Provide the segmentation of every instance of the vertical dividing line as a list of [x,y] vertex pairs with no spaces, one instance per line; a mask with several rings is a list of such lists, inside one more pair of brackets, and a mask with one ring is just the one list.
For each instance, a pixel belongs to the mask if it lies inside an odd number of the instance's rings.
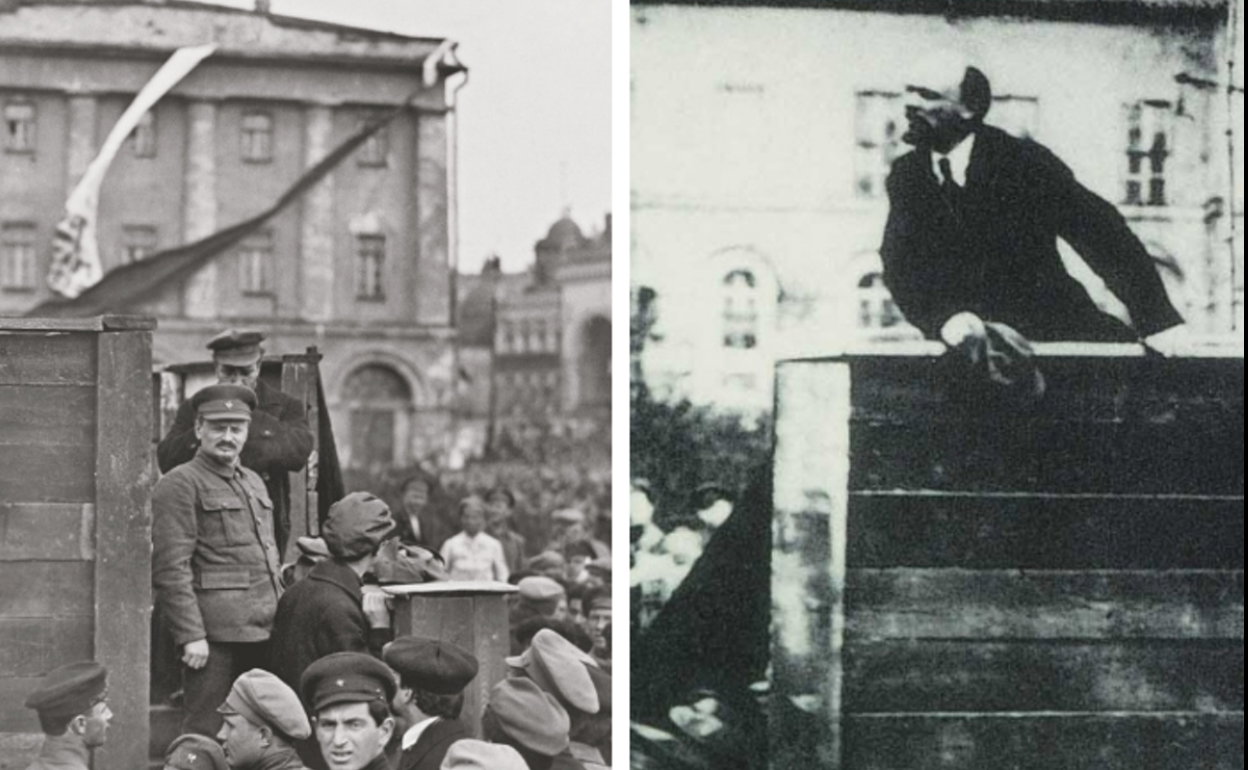
[[1227,82],[1226,87],[1228,163],[1228,199],[1227,208],[1229,213],[1230,235],[1228,242],[1230,257],[1231,303],[1231,331],[1240,331],[1240,324],[1238,318],[1242,305],[1242,298],[1238,290],[1241,279],[1236,250],[1239,227],[1236,216],[1238,186],[1235,121],[1235,99],[1236,51],[1239,40],[1238,24],[1240,0],[1228,0],[1227,54]]

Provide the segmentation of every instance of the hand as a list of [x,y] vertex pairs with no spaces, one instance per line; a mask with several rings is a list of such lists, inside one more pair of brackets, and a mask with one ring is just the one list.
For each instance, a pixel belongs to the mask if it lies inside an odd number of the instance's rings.
[[192,641],[184,645],[183,651],[182,662],[188,667],[194,669],[202,669],[206,664],[209,657],[209,643],[205,640]]
[[1172,358],[1190,349],[1192,344],[1190,329],[1186,324],[1181,324],[1143,338],[1143,344],[1150,350],[1166,358]]
[[390,613],[386,594],[378,589],[366,588],[363,593],[363,610],[371,628],[376,629],[382,629],[389,628],[391,623]]
[[942,327],[940,333],[941,339],[951,348],[957,347],[972,338],[986,336],[986,331],[983,320],[975,314],[968,311],[962,311],[949,318]]

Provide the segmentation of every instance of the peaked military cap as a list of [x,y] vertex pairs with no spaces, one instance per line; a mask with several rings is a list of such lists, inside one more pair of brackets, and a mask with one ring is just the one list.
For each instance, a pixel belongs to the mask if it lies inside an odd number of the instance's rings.
[[305,739],[311,735],[311,728],[299,698],[293,690],[275,675],[260,669],[252,669],[242,674],[236,679],[226,700],[216,711],[223,714],[240,714],[257,726],[266,724],[281,733],[295,739]]
[[72,717],[86,712],[103,697],[106,690],[107,669],[96,661],[80,661],[61,666],[48,673],[37,690],[30,694],[25,701],[25,706],[49,717]]
[[451,695],[460,693],[477,675],[479,668],[478,661],[471,653],[449,642],[422,637],[404,636],[387,645],[383,654],[383,660],[400,675],[401,681],[410,683],[418,689],[436,694]]
[[207,346],[213,353],[214,361],[233,366],[248,366],[259,361],[262,355],[261,342],[266,338],[260,331],[248,329],[227,329],[210,340]]
[[163,766],[172,770],[230,770],[228,763],[221,746],[213,739],[197,734],[185,734],[175,739],[168,748]]
[[367,654],[354,652],[339,652],[323,657],[312,664],[304,671],[300,681],[300,691],[304,702],[315,713],[328,706],[340,703],[364,703],[379,701],[389,705],[398,690],[394,673],[386,664]]
[[201,389],[192,396],[191,403],[197,414],[205,419],[227,419],[250,420],[252,411],[257,408],[257,399],[254,391],[242,385],[226,384],[214,384]]

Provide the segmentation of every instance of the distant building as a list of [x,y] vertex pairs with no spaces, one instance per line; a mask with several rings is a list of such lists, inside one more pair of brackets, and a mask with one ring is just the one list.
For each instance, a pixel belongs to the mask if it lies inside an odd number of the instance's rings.
[[473,382],[465,391],[464,411],[484,435],[493,427],[496,438],[508,430],[520,430],[536,425],[573,427],[608,424],[610,405],[611,296],[611,220],[608,214],[603,231],[587,236],[567,215],[554,223],[546,236],[535,245],[534,264],[525,273],[503,274],[497,258],[487,262],[480,276],[461,276],[460,331],[460,360]]
[[[1154,257],[1173,299],[1198,335],[1242,334],[1243,267],[1242,90],[1230,115],[1224,91],[1228,5],[1217,0],[1051,2],[1042,0],[993,0],[984,3],[912,2],[901,6],[836,0],[825,3],[633,3],[631,31],[632,283],[654,292],[657,326],[641,362],[647,381],[657,394],[749,412],[767,411],[772,403],[772,364],[781,355],[831,349],[853,338],[902,339],[918,336],[898,311],[881,279],[878,252],[888,206],[883,184],[892,160],[904,152],[901,81],[908,63],[937,48],[964,47],[992,79],[996,98],[987,122],[1043,142],[1070,165],[1083,183],[1118,206]],[[1225,132],[1230,118],[1238,128],[1238,184],[1232,213]],[[1094,278],[1089,290],[1108,308],[1116,302]],[[1231,219],[1239,224],[1233,263],[1228,241]]]
[[450,39],[411,37],[273,15],[264,1],[251,11],[176,0],[128,2],[9,0],[0,3],[0,230],[0,314],[19,315],[50,297],[45,284],[53,231],[69,192],[128,103],[175,48],[212,41],[221,46],[147,115],[111,167],[101,191],[98,229],[105,270],[211,234],[266,209],[302,173],[372,117],[411,98],[411,107],[339,165],[334,172],[260,231],[180,285],[125,311],[157,316],[154,355],[158,365],[203,360],[207,340],[222,327],[254,325],[268,330],[268,354],[300,352],[314,344],[324,355],[322,372],[342,459],[348,467],[386,467],[444,454],[455,441],[455,343],[453,279],[456,268],[455,93],[463,81]]

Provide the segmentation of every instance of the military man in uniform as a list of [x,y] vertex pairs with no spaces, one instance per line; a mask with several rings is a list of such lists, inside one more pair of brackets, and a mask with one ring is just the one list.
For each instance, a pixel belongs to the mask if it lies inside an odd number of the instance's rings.
[[[274,522],[279,554],[284,555],[290,531],[290,488],[289,473],[301,470],[306,464],[313,447],[313,434],[307,423],[305,406],[298,400],[269,386],[259,379],[263,336],[259,331],[229,329],[214,337],[207,345],[212,352],[218,383],[246,386],[255,392],[259,407],[253,412],[251,430],[240,457],[243,466],[257,472],[263,480],[274,507]],[[187,401],[178,408],[173,426],[157,446],[158,465],[162,473],[191,460],[198,449],[198,439],[195,434],[195,412]]]
[[193,459],[173,469],[158,481],[152,493],[153,529],[153,584],[156,602],[182,655],[185,717],[181,731],[215,736],[222,721],[216,709],[225,699],[235,679],[246,670],[268,664],[268,642],[280,592],[280,564],[273,531],[272,505],[260,476],[240,464],[239,455],[247,439],[256,397],[250,389],[239,385],[212,385],[197,392],[189,402],[196,415],[195,427],[198,449]]
[[82,661],[61,666],[49,672],[37,690],[27,697],[25,706],[36,711],[45,740],[36,759],[28,766],[28,770],[89,770],[92,751],[105,743],[108,725],[113,715],[106,702],[106,686],[107,672],[104,666],[92,661]]
[[311,665],[303,674],[299,685],[303,700],[315,718],[314,733],[325,763],[330,770],[391,770],[384,753],[396,727],[389,705],[394,699],[397,691],[396,676],[384,663],[367,654],[351,652],[340,652],[324,657]]
[[273,674],[259,669],[254,669],[241,675],[235,682],[225,701],[218,709],[223,718],[223,724],[216,736],[223,748],[231,770],[305,770],[295,750],[295,742],[306,740],[311,734],[311,728],[302,704],[294,691]]
[[398,695],[395,701],[395,710],[408,726],[401,739],[401,754],[395,770],[439,770],[450,745],[470,736],[459,720],[464,700],[463,691],[478,673],[478,662],[472,654],[449,642],[407,635],[397,639],[386,647],[382,659],[400,675]]

